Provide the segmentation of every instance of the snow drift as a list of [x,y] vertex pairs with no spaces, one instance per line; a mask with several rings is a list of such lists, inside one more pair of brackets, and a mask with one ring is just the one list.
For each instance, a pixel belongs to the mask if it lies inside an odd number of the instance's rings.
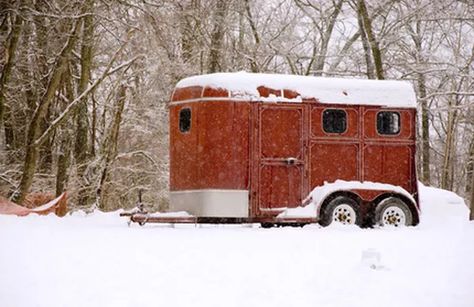
[[22,218],[11,216],[0,216],[0,297],[1,307],[36,306],[45,307],[68,306],[244,306],[443,306],[474,307],[472,292],[474,268],[469,264],[474,257],[474,223],[468,221],[468,211],[462,199],[451,192],[420,186],[422,213],[420,225],[416,227],[368,229],[334,226],[323,228],[313,225],[302,228],[283,228],[263,229],[255,225],[241,226],[179,225],[174,228],[164,225],[128,226],[116,213],[73,214],[61,219],[53,215],[45,216],[32,215]]

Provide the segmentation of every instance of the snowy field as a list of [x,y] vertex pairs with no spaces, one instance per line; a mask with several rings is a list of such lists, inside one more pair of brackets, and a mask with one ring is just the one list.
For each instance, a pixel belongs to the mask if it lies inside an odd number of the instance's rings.
[[420,226],[401,229],[360,229],[356,227],[318,227],[261,229],[256,226],[207,226],[182,225],[175,228],[157,225],[128,226],[116,213],[107,214],[97,213],[87,216],[77,214],[63,218],[34,216],[23,218],[0,216],[0,307],[113,306],[316,306],[444,306],[448,307],[474,306],[474,223],[467,221],[468,211],[459,197],[452,193],[424,187],[421,191],[423,212]]

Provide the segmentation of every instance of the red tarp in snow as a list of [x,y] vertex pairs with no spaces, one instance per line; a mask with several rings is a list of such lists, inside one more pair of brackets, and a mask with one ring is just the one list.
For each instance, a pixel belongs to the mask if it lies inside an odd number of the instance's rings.
[[0,196],[0,214],[13,215],[21,216],[25,216],[31,213],[37,213],[35,214],[45,215],[53,212],[60,216],[64,216],[67,210],[67,196],[66,191],[58,197],[38,207],[34,208],[27,208],[19,205],[7,199]]

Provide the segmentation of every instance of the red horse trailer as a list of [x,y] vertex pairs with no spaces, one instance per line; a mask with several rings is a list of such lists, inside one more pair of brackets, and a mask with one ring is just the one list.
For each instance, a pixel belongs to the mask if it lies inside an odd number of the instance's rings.
[[[415,167],[416,99],[412,86],[408,82],[400,81],[328,78],[305,76],[239,73],[210,74],[186,78],[178,83],[172,95],[169,107],[170,139],[170,211],[185,211],[189,215],[185,217],[160,215],[156,216],[136,214],[131,220],[139,222],[235,223],[258,222],[265,226],[280,224],[302,224],[316,222],[326,226],[334,221],[362,225],[380,224],[415,225],[419,222],[417,182]],[[285,214],[285,212],[309,203],[313,204],[312,214]]]

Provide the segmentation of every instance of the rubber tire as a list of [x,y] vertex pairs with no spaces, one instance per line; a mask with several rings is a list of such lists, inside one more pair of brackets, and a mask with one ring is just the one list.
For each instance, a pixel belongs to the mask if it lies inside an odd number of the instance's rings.
[[362,222],[359,205],[354,199],[346,196],[338,196],[333,199],[325,206],[321,212],[320,217],[319,224],[325,227],[331,225],[332,221],[333,212],[338,205],[343,204],[349,205],[355,212],[356,216],[355,225],[361,226],[361,220]]
[[261,222],[261,227],[267,229],[274,227],[274,224],[273,223],[263,222],[262,224]]
[[394,206],[399,208],[404,212],[405,216],[405,226],[412,226],[413,224],[413,216],[411,211],[407,204],[404,201],[397,197],[391,197],[384,199],[378,203],[376,208],[375,211],[375,221],[376,225],[383,226],[384,226],[382,219],[383,215],[383,212],[389,207]]

